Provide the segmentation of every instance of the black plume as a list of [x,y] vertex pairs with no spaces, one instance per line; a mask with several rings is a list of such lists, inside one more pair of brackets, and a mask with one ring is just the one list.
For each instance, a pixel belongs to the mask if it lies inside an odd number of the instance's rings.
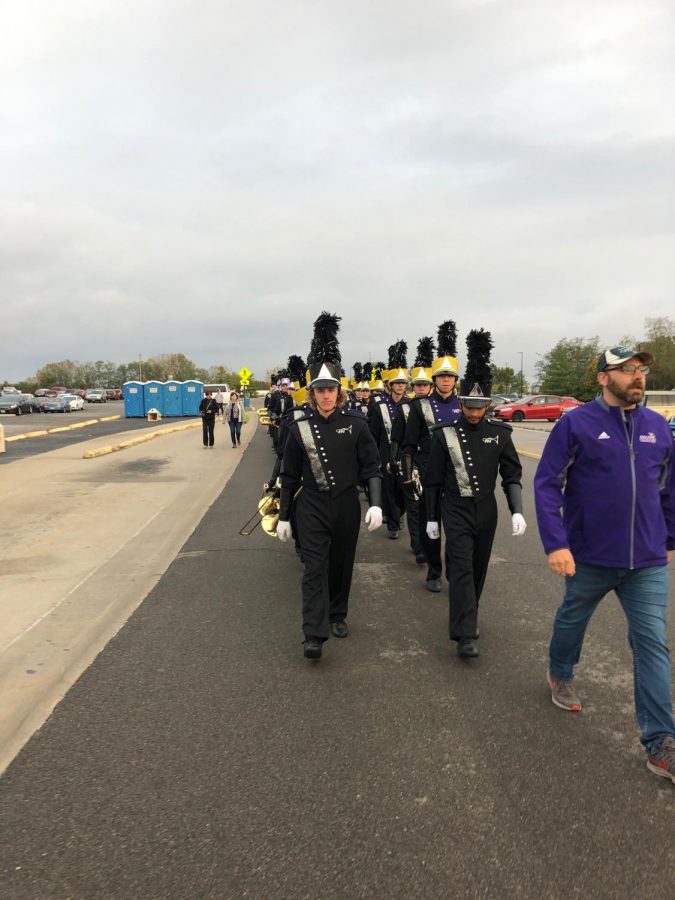
[[326,362],[335,364],[339,366],[341,362],[341,356],[337,336],[341,319],[339,316],[323,311],[314,322],[314,333],[307,361],[309,365]]
[[270,384],[274,384],[278,381],[279,377],[278,373],[274,372],[270,374]]
[[288,370],[290,379],[295,382],[299,382],[300,386],[304,387],[306,383],[306,365],[302,358],[296,355],[291,355],[288,360]]
[[382,374],[387,368],[386,364],[381,361],[374,363],[376,370],[376,379],[382,379]]
[[363,379],[363,367],[360,362],[356,362],[353,364],[354,380],[357,382],[361,382]]
[[438,327],[437,340],[437,351],[438,357],[442,357],[449,356],[456,357],[457,353],[456,349],[457,333],[455,322],[451,320],[447,320]]
[[363,379],[369,381],[373,380],[373,366],[372,362],[367,362],[363,364]]
[[469,331],[466,341],[468,354],[466,368],[461,387],[463,394],[467,394],[472,388],[474,384],[478,383],[485,394],[489,395],[491,391],[492,375],[490,365],[491,351],[494,345],[490,333],[481,329]]
[[389,368],[403,369],[407,369],[407,342],[400,340],[393,345],[393,354],[390,355],[389,362]]
[[422,337],[419,341],[417,347],[417,353],[414,366],[427,368],[432,365],[434,357],[434,344],[431,337]]

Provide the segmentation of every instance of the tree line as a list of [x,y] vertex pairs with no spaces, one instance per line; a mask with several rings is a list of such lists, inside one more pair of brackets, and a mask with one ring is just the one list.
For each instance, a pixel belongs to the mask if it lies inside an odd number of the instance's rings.
[[[49,388],[55,385],[78,389],[95,388],[119,388],[127,381],[173,380],[184,381],[195,379],[207,383],[226,383],[232,386],[239,386],[239,375],[222,364],[203,369],[181,353],[159,355],[123,364],[100,360],[93,362],[77,362],[69,359],[45,364],[33,375],[13,384],[21,391],[31,393],[40,388]],[[266,387],[266,382],[257,382],[253,375],[250,380],[250,389],[257,390]]]
[[[597,336],[590,339],[574,338],[563,338],[548,352],[541,355],[536,365],[538,383],[536,392],[567,395],[582,400],[590,400],[598,394],[596,367],[598,356],[607,346],[606,341],[601,344]],[[645,319],[645,339],[639,340],[630,335],[623,335],[615,345],[652,353],[655,360],[647,380],[647,388],[651,390],[675,390],[675,322],[669,317],[656,317]]]
[[[71,388],[120,388],[125,381],[171,380],[183,381],[193,379],[209,383],[225,382],[233,386],[239,385],[239,375],[223,365],[201,368],[182,353],[164,354],[119,365],[109,361],[79,362],[68,360],[46,364],[32,376],[15,385],[21,390],[31,394],[35,389],[61,385]],[[589,339],[575,337],[563,338],[544,354],[538,354],[535,382],[521,381],[521,374],[510,367],[492,366],[493,393],[549,393],[576,397],[581,400],[591,399],[597,394],[596,363],[599,354],[608,345],[596,336]],[[647,382],[649,390],[675,390],[675,321],[668,316],[645,319],[645,338],[641,340],[629,335],[622,336],[615,344],[650,352],[656,358]],[[268,382],[250,378],[250,390],[266,389]]]

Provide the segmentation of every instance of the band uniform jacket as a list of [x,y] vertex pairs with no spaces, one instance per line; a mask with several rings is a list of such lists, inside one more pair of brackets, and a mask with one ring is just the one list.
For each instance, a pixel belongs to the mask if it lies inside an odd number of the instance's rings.
[[461,414],[458,398],[454,393],[445,398],[433,392],[427,397],[417,398],[410,400],[410,407],[401,448],[401,457],[404,481],[410,481],[412,477],[412,466],[417,465],[423,485],[425,480],[425,471],[430,449],[430,428],[437,424],[456,421]]
[[[462,417],[457,421],[432,428],[430,450],[425,472],[425,487],[429,488],[428,501],[433,504],[441,491],[448,501],[453,499],[470,500],[477,504],[494,495],[498,473],[512,513],[522,513],[522,467],[512,439],[512,428],[505,423],[484,418],[476,425],[471,425]],[[437,509],[427,509],[428,522],[437,517]]]
[[380,452],[380,461],[384,471],[390,462],[391,450],[392,432],[400,404],[396,404],[391,397],[387,396],[371,408],[368,421],[371,432]]
[[365,419],[359,414],[346,409],[335,410],[327,419],[317,413],[307,411],[304,416],[290,424],[281,469],[280,521],[288,521],[292,499],[298,489],[328,492],[334,497],[364,481],[374,478],[381,479],[378,451]]
[[278,421],[283,415],[286,412],[294,406],[294,402],[293,398],[290,394],[286,394],[282,391],[279,391],[273,395],[268,408],[268,414],[273,420]]

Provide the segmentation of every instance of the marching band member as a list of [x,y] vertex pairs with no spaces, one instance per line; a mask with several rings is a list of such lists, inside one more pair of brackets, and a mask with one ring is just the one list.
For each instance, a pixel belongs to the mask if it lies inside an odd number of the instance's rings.
[[378,451],[365,419],[359,414],[345,408],[346,394],[341,385],[341,362],[337,340],[339,317],[323,312],[315,322],[315,337],[308,360],[310,376],[308,387],[310,412],[290,424],[281,470],[280,514],[277,535],[284,542],[291,536],[291,505],[296,492],[302,487],[296,502],[296,522],[304,563],[302,583],[304,656],[309,659],[320,659],[322,644],[332,635],[341,639],[348,635],[348,602],[360,522],[360,506],[357,485],[360,481],[367,483],[370,505],[364,520],[370,531],[382,524],[381,479]]

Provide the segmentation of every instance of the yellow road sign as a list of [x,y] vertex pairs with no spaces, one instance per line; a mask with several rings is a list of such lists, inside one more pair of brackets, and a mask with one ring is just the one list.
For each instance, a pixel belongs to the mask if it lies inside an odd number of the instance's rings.
[[250,377],[252,373],[248,368],[244,367],[238,373],[243,383],[243,381],[247,381]]
[[245,386],[249,386],[249,380],[247,379],[242,378],[240,382],[240,386],[244,387]]

